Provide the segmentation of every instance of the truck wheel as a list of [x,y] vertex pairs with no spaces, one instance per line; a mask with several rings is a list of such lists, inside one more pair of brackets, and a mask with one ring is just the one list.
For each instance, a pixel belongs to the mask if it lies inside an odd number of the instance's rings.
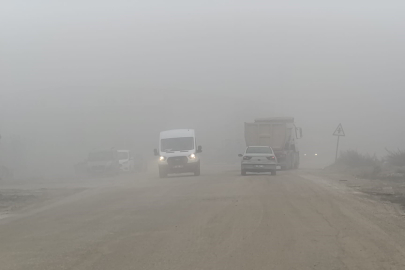
[[200,174],[200,165],[199,163],[196,167],[196,169],[194,171],[194,176],[199,176]]
[[272,170],[271,173],[271,175],[276,175],[277,173],[277,171],[276,170]]
[[166,178],[167,176],[167,172],[163,169],[159,168],[159,177],[162,178]]
[[241,171],[241,175],[244,176],[246,176],[246,171],[242,169]]

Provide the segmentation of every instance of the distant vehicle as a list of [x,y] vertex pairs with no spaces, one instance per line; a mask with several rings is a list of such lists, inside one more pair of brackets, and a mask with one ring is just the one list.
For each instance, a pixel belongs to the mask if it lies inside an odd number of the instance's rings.
[[297,143],[297,139],[302,138],[302,129],[295,126],[293,117],[276,117],[274,118],[255,119],[255,123],[245,123],[245,136],[246,146],[268,146],[272,148],[281,166],[281,170],[296,169],[299,167],[300,159]]
[[114,149],[107,149],[109,150],[96,151],[90,152],[88,157],[87,164],[87,172],[91,174],[116,174],[120,172],[120,165],[118,155],[118,151]]
[[144,157],[144,156],[138,153],[137,153],[133,155],[134,167],[134,171],[139,172],[146,172],[148,167],[147,162],[147,161]]
[[131,152],[128,150],[117,150],[118,154],[118,161],[120,166],[120,170],[124,172],[130,172],[134,171],[134,159],[131,155]]
[[280,163],[279,165],[277,159],[271,147],[265,146],[250,146],[246,148],[246,149],[244,154],[239,154],[240,157],[242,157],[241,166],[241,175],[246,175],[247,172],[271,172],[272,175],[276,175],[277,170],[281,169]]
[[156,148],[153,153],[159,157],[158,164],[159,172],[159,176],[163,178],[172,173],[183,173],[192,172],[195,176],[200,175],[200,159],[198,154],[202,152],[202,146],[197,147],[195,133],[194,129],[178,129],[174,130],[163,131],[160,133],[159,146],[159,152]]

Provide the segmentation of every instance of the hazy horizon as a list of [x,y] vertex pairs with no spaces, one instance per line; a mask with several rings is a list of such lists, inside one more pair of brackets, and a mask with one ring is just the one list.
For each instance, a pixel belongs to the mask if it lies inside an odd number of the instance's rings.
[[[199,3],[184,1],[150,1],[146,2],[106,1],[86,1],[62,3],[40,0],[34,2],[4,1],[0,10],[1,45],[0,82],[0,157],[2,162],[10,162],[13,141],[21,141],[21,152],[29,170],[47,171],[47,165],[63,170],[84,158],[89,149],[114,146],[137,149],[151,155],[160,130],[183,127],[195,128],[208,157],[214,156],[218,148],[228,144],[226,151],[232,156],[243,148],[243,122],[266,116],[294,116],[297,125],[303,128],[304,138],[300,141],[301,153],[321,153],[326,163],[333,162],[336,138],[331,135],[339,123],[343,124],[347,136],[341,140],[341,150],[353,149],[383,157],[386,149],[404,149],[405,128],[403,124],[405,95],[404,86],[405,35],[403,35],[405,3],[401,1],[389,1],[390,5],[376,1],[340,1],[336,3],[287,1],[282,3],[259,1],[206,1]],[[22,157],[17,155],[13,160],[17,164]]]

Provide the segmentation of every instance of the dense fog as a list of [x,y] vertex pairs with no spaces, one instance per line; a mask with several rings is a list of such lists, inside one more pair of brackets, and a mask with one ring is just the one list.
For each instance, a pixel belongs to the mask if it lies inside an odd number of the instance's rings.
[[301,153],[318,154],[318,163],[322,166],[333,163],[337,138],[331,135],[340,122],[347,133],[341,140],[341,150],[356,149],[361,152],[385,156],[385,149],[404,149],[405,71],[404,1],[390,1],[391,5],[381,1],[336,1],[334,5],[321,1],[203,1],[197,3],[190,1],[38,1],[3,1],[0,10],[1,55],[0,68],[0,163],[13,169],[16,176],[70,175],[74,164],[85,159],[90,150],[114,147],[141,153],[150,160],[154,159],[152,150],[157,147],[159,132],[167,129],[195,128],[198,142],[204,148],[203,160],[207,162],[230,163],[239,161],[237,155],[244,149],[243,124],[258,117],[294,116],[297,125],[303,129],[304,137],[299,141]]

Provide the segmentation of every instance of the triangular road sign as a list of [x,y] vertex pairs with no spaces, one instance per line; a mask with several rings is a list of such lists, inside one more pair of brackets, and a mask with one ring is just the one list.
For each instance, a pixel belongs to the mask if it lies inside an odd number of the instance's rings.
[[340,123],[333,134],[335,136],[345,136],[345,133],[341,124]]

